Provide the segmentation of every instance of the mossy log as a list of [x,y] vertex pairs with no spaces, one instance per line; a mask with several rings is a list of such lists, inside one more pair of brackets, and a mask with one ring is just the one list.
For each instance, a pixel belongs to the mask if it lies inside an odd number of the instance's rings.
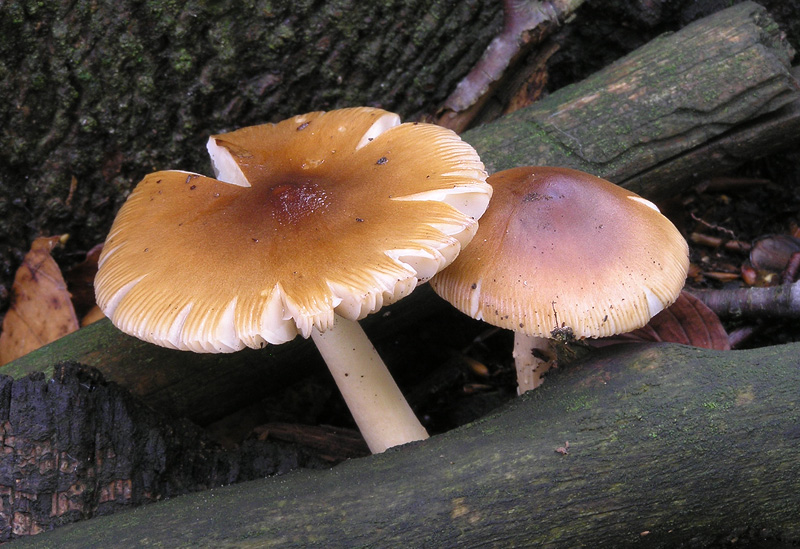
[[[490,171],[517,165],[561,165],[574,167],[626,182],[650,198],[672,194],[705,170],[784,147],[800,137],[800,88],[788,65],[792,52],[762,8],[748,1],[699,21],[643,47],[580,84],[563,89],[531,107],[465,133],[464,138],[478,148]],[[82,330],[6,366],[2,372],[17,377],[33,371],[49,372],[58,360],[73,360],[99,368],[108,379],[121,384],[162,411],[207,423],[265,396],[265,392],[312,368],[323,369],[317,353],[308,342],[298,340],[282,346],[221,356],[201,356],[156,348],[119,333],[106,321]],[[365,320],[365,327],[378,346],[399,330],[446,313],[447,306],[424,287],[378,316]],[[397,361],[386,355],[390,367]]]
[[800,343],[745,351],[718,352],[668,344],[632,344],[602,349],[587,359],[555,372],[543,387],[524,395],[489,417],[425,441],[366,458],[352,460],[327,471],[303,471],[194,494],[79,523],[16,543],[39,548],[138,546],[376,547],[381,546],[439,547],[534,546],[561,547],[700,547],[744,537],[780,539],[789,544],[800,539]]
[[776,126],[775,120],[788,120],[793,132],[799,127],[797,108],[800,86],[790,67],[795,52],[763,7],[751,2],[742,3],[690,24],[674,34],[663,35],[579,83],[563,88],[550,96],[496,122],[465,132],[463,137],[475,146],[491,172],[531,164],[571,167],[601,176],[655,201],[676,195],[694,180],[742,161],[797,144],[800,137]]

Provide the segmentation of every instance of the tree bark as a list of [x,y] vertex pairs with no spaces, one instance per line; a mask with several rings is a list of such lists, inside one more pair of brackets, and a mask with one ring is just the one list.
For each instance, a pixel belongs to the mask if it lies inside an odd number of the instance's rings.
[[491,172],[522,165],[555,165],[583,170],[610,180],[655,201],[677,194],[696,179],[744,158],[754,158],[765,153],[786,148],[800,141],[800,120],[797,109],[800,86],[790,67],[794,51],[762,7],[752,2],[747,1],[690,24],[674,34],[661,36],[583,81],[560,90],[529,107],[466,133],[462,136],[476,148]]
[[489,417],[421,443],[345,463],[330,471],[305,471],[194,494],[70,526],[19,543],[43,548],[130,546],[145,543],[162,546],[231,546],[243,543],[261,547],[399,546],[462,547],[508,546],[587,547],[699,547],[749,535],[782,540],[788,544],[800,540],[800,392],[800,343],[747,351],[719,352],[665,344],[635,344],[605,348],[584,361],[556,371],[544,386],[521,397]]
[[3,451],[0,455],[0,543],[19,536],[38,534],[59,525],[194,491],[285,472],[300,467],[322,467],[330,465],[309,449],[276,440],[249,440],[234,449],[226,450],[212,440],[207,432],[187,420],[159,414],[115,384],[106,382],[98,372],[73,363],[59,363],[50,379],[40,374],[16,380],[0,375],[0,435]]
[[[747,1],[655,41],[585,81],[555,93],[543,101],[498,121],[465,133],[464,138],[475,145],[491,171],[515,165],[567,165],[630,183],[631,188],[652,198],[676,193],[703,170],[768,152],[797,141],[800,134],[800,87],[787,65],[792,52],[762,8]],[[164,412],[186,416],[204,425],[262,397],[271,388],[280,386],[292,376],[323,367],[315,350],[302,339],[261,351],[245,351],[231,355],[203,356],[157,348],[119,333],[107,321],[78,332],[12,363],[3,371],[17,377],[33,371],[49,371],[58,360],[73,360],[99,368],[109,380],[116,381]],[[387,310],[389,315],[367,319],[365,328],[378,346],[403,328],[446,313],[447,307],[423,287]],[[152,376],[141,376],[142,364],[158,364]]]
[[204,143],[210,135],[253,124],[278,121],[305,112],[360,105],[379,106],[412,118],[441,104],[502,25],[501,4],[492,1],[402,0],[392,2],[310,1],[241,2],[233,0],[179,0],[164,2],[117,0],[39,2],[24,0],[4,3],[0,13],[0,198],[0,233],[9,239],[0,243],[0,284],[8,284],[21,257],[14,256],[39,234],[71,234],[74,248],[87,250],[104,239],[117,210],[134,184],[149,172],[159,169],[180,169],[211,174]]

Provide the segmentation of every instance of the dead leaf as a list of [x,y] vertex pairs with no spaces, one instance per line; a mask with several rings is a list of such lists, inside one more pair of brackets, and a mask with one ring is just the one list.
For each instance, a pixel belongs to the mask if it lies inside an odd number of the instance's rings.
[[65,281],[58,266],[50,255],[55,246],[65,239],[66,235],[62,237],[39,237],[33,243],[16,274],[11,293],[11,305],[4,319],[0,339],[0,365],[7,363],[61,337],[78,329],[78,322]]
[[653,317],[647,325],[630,333],[597,340],[603,345],[622,342],[644,341],[669,342],[704,348],[720,350],[731,350],[728,336],[717,315],[697,298],[686,292],[682,292],[674,304]]
[[750,253],[750,261],[754,269],[771,271],[779,273],[785,269],[792,256],[800,251],[800,239],[787,235],[782,235],[773,235],[759,239],[754,245]]
[[800,269],[800,238],[788,235],[771,235],[758,240],[751,250],[749,259],[750,267],[757,275],[750,285],[761,286],[775,286],[781,284],[789,284],[797,280],[797,274]]

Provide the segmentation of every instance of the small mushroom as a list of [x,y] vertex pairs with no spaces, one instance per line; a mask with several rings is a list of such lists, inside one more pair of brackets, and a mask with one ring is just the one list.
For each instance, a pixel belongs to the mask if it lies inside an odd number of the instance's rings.
[[198,352],[220,353],[286,342],[300,335],[314,339],[372,452],[428,437],[357,321],[406,295],[452,261],[473,236],[492,192],[477,153],[453,132],[430,124],[401,123],[395,114],[372,108],[354,108],[297,116],[279,123],[250,127],[211,137],[208,146],[217,178],[179,171],[161,171],[147,175],[136,187],[117,215],[104,247],[95,284],[98,305],[120,330],[161,346]]
[[493,174],[488,180],[495,194],[472,242],[450,266],[430,280],[435,291],[458,309],[472,317],[515,332],[515,358],[520,394],[541,384],[543,375],[553,363],[550,339],[595,338],[631,331],[645,325],[651,317],[676,300],[683,286],[689,265],[687,244],[673,224],[661,214],[653,203],[602,179],[576,170],[544,167],[521,167]]

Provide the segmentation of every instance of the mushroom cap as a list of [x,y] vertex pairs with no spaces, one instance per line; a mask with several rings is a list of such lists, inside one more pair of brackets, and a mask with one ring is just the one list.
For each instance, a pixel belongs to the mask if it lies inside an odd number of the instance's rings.
[[204,352],[227,352],[291,340],[299,333],[308,338],[314,326],[322,332],[333,325],[334,313],[355,321],[401,298],[450,263],[473,236],[491,195],[483,165],[476,152],[453,132],[430,124],[400,123],[396,115],[374,108],[355,108],[297,116],[279,123],[250,127],[211,137],[208,145],[218,179],[181,171],[161,171],[147,175],[134,190],[116,217],[101,254],[95,286],[98,305],[117,327],[129,334],[166,347]]
[[495,173],[488,179],[495,193],[473,241],[450,266],[430,280],[434,290],[464,313],[497,326],[539,337],[549,337],[569,328],[576,338],[601,337],[630,331],[645,325],[651,317],[674,302],[684,284],[689,264],[687,244],[673,224],[660,213],[655,205],[633,193],[602,179],[576,170],[544,167],[522,167]]

